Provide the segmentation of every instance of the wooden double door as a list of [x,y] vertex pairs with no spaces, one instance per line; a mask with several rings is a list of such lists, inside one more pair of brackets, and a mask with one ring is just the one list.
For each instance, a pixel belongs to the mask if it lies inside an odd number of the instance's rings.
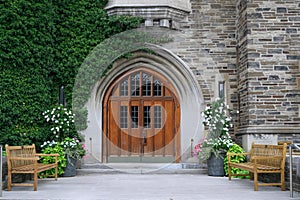
[[105,97],[104,112],[104,132],[105,134],[103,147],[104,157],[104,161],[109,162],[172,162],[180,160],[180,135],[179,131],[180,117],[180,108],[175,91],[171,84],[162,76],[148,69],[131,70],[119,78],[113,83]]

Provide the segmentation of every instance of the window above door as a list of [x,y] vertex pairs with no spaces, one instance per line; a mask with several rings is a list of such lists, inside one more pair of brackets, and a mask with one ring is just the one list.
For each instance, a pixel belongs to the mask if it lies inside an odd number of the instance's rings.
[[162,82],[159,78],[152,74],[147,72],[141,71],[137,72],[129,75],[124,78],[115,86],[119,88],[118,90],[119,92],[119,96],[126,96],[139,97],[137,96],[150,97],[155,96],[157,97],[162,96],[162,86],[163,88]]

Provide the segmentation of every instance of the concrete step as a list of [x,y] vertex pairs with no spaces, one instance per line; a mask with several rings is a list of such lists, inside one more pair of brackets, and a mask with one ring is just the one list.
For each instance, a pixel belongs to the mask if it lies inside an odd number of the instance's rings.
[[207,169],[206,165],[202,164],[194,163],[96,163],[92,164],[83,164],[81,169],[77,169],[77,173],[87,174],[90,173],[97,173],[112,174],[118,173],[141,174],[207,174]]

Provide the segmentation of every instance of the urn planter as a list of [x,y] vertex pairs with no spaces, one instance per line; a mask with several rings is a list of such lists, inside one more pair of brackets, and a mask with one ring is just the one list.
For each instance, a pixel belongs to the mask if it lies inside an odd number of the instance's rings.
[[209,176],[225,176],[224,163],[224,159],[226,155],[226,152],[220,152],[218,157],[213,153],[211,153],[210,157],[207,161],[208,173]]
[[72,157],[68,157],[66,163],[66,169],[65,167],[63,176],[66,177],[71,177],[76,176],[76,167],[77,159]]

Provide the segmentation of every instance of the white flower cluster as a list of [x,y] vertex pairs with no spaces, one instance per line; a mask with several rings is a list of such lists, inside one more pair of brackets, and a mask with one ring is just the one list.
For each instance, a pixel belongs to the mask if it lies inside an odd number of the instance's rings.
[[61,145],[65,148],[72,148],[70,149],[75,148],[76,148],[80,141],[77,139],[73,138],[69,141],[66,141],[61,143]]
[[58,106],[50,110],[48,110],[42,113],[47,122],[52,124],[50,131],[58,138],[60,133],[64,131],[69,131],[69,128],[74,121],[75,114],[74,114],[66,108],[62,106]]
[[52,147],[56,146],[57,145],[58,145],[65,149],[75,149],[80,145],[80,141],[76,138],[65,138],[64,141],[60,142],[57,142],[53,140],[52,141],[48,141],[44,142],[41,146],[41,148]]
[[229,108],[229,106],[224,103],[222,99],[216,99],[211,105],[206,107],[205,111],[201,114],[204,118],[204,124],[208,126],[209,130],[209,132],[213,138],[217,138],[217,137],[225,135],[229,137],[230,137],[229,133],[229,129],[233,126],[231,122],[232,118],[227,116]]
[[43,148],[49,146],[49,147],[57,145],[57,142],[53,140],[52,141],[48,141],[43,143],[41,146],[41,148]]

